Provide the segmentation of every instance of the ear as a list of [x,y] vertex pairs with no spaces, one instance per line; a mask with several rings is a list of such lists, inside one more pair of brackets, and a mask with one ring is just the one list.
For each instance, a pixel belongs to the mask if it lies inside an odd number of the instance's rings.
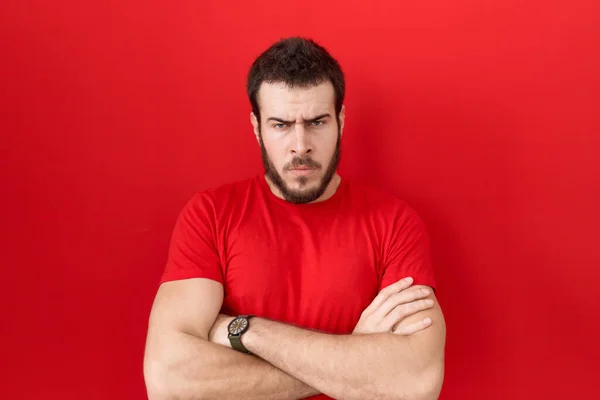
[[342,105],[342,106],[341,110],[339,114],[340,132],[340,136],[344,135],[343,134],[344,125],[345,117],[345,105]]
[[251,119],[251,123],[253,127],[254,133],[257,140],[260,144],[259,137],[259,124],[256,116],[252,111],[250,115]]

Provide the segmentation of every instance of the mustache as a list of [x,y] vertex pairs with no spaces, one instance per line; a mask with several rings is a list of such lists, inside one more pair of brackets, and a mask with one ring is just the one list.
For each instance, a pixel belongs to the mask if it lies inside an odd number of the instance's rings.
[[292,169],[297,168],[303,166],[311,168],[321,168],[321,164],[313,160],[309,157],[304,158],[296,157],[290,162],[290,163],[286,164],[286,169]]

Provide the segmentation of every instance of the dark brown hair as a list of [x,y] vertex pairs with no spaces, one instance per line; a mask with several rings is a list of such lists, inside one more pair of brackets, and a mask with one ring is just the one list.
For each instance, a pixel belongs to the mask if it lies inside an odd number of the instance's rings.
[[298,37],[293,37],[280,40],[271,46],[254,61],[249,72],[247,80],[247,90],[252,109],[260,124],[260,117],[258,97],[258,92],[262,82],[275,83],[284,83],[291,87],[299,87],[304,88],[318,85],[329,80],[334,86],[336,118],[337,120],[342,107],[345,91],[345,82],[343,72],[338,62],[328,53],[326,49],[316,43],[312,40]]

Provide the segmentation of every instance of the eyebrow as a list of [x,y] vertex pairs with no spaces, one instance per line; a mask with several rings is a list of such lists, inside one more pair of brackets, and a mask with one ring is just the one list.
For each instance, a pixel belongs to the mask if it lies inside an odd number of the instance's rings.
[[[308,119],[303,122],[307,123],[311,123],[321,119],[332,116],[328,113],[324,113],[326,114],[321,114],[311,119]],[[294,121],[288,121],[278,118],[274,117],[270,117],[265,121],[276,121],[282,123],[288,124],[292,124],[296,122]]]

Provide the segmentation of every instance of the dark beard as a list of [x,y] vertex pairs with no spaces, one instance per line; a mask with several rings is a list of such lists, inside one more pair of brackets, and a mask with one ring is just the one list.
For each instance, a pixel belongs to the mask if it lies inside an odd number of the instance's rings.
[[[304,204],[312,202],[318,199],[324,193],[335,174],[340,161],[341,147],[341,135],[338,129],[338,136],[335,151],[323,177],[320,184],[316,188],[306,191],[295,191],[289,188],[286,184],[270,159],[267,153],[262,139],[262,135],[259,132],[259,139],[262,159],[265,172],[267,176],[274,186],[278,188],[285,200],[297,204]],[[319,167],[321,166],[309,157],[303,158],[295,157],[290,164],[292,166],[299,166],[304,165],[314,167]],[[298,180],[302,186],[308,181],[308,177],[299,177]]]

